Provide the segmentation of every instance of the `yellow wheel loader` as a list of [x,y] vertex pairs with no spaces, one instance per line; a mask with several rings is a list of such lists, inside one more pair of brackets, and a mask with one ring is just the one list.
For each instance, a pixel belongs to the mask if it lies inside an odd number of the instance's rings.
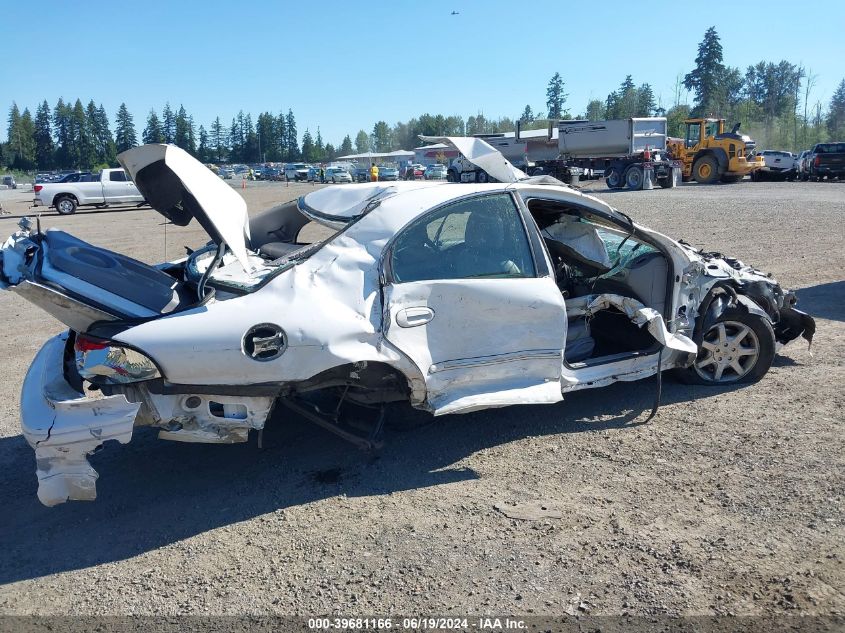
[[686,127],[686,135],[684,139],[670,138],[667,143],[667,149],[673,159],[683,162],[683,181],[693,180],[702,184],[710,184],[719,181],[728,183],[737,182],[750,173],[765,166],[763,159],[753,155],[755,143],[749,136],[738,134],[739,122],[729,133],[724,130],[725,120],[712,118],[693,118],[684,120]]

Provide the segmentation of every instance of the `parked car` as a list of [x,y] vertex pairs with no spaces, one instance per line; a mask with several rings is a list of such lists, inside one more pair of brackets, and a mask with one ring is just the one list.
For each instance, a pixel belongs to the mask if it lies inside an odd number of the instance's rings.
[[445,165],[439,164],[430,164],[426,169],[424,175],[425,180],[445,180],[447,177],[447,169]]
[[285,178],[289,181],[306,181],[308,178],[309,166],[303,163],[293,163],[285,166]]
[[263,170],[263,179],[270,181],[277,181],[285,179],[282,172],[279,168],[272,167],[268,167]]
[[[53,182],[64,183],[91,182],[95,177],[95,175],[88,171],[78,171],[64,174]],[[98,173],[96,177],[98,177]]]
[[351,174],[355,182],[370,182],[371,176],[370,172],[371,166],[364,163],[358,165]]
[[[33,206],[55,207],[59,213],[65,215],[75,213],[78,207],[86,205],[105,206],[112,204],[139,203],[139,207],[146,200],[123,168],[105,169],[97,175],[88,177],[85,173],[71,174],[58,183],[35,184],[33,188],[34,194]],[[215,174],[203,166],[204,170],[216,178]]]
[[845,142],[837,142],[835,143],[822,143],[815,145],[808,159],[809,167],[808,171],[810,179],[817,181],[822,181],[826,176],[830,181],[834,178],[842,178],[845,174]]
[[[327,187],[249,218],[243,197],[173,144],[136,147],[117,157],[155,209],[180,227],[195,218],[213,240],[178,260],[155,267],[88,243],[57,229],[42,233],[26,220],[1,249],[0,287],[15,291],[65,323],[70,329],[48,340],[37,354],[22,384],[21,431],[35,451],[39,499],[46,505],[96,497],[96,474],[86,457],[110,440],[129,443],[136,425],[159,427],[159,439],[213,443],[244,442],[250,431],[262,429],[271,411],[288,410],[363,448],[376,446],[384,417],[403,404],[438,416],[517,404],[559,402],[567,393],[674,370],[685,381],[711,386],[755,382],[769,370],[779,344],[814,335],[814,319],[795,309],[796,298],[765,274],[732,258],[699,250],[640,225],[605,202],[562,186],[505,180],[508,172],[482,156],[468,156],[503,182],[455,187],[433,182],[371,183],[353,188]],[[338,232],[314,245],[299,242],[300,229],[312,221]],[[358,403],[374,416],[348,418],[345,405]],[[96,398],[86,395],[85,385],[97,387]]]
[[310,182],[321,182],[320,167],[316,166],[309,166],[308,171],[307,180]]
[[388,165],[378,165],[378,177],[379,181],[399,181],[399,171],[397,167]]
[[808,178],[808,169],[809,163],[808,158],[811,154],[811,150],[804,150],[798,154],[794,160],[793,165],[796,179],[806,181]]
[[10,175],[3,175],[0,180],[0,184],[1,184],[11,189],[17,189],[17,184],[14,176]]
[[325,171],[325,177],[327,182],[336,183],[352,183],[352,175],[346,170],[339,167],[328,167]]
[[795,175],[794,160],[795,158],[791,152],[772,150],[765,150],[758,153],[764,160],[764,166],[751,172],[751,179],[755,181],[770,180],[778,180],[793,179]]
[[230,168],[219,168],[218,174],[221,178],[226,179],[233,179],[235,174],[234,170]]
[[420,164],[410,164],[403,169],[401,173],[401,178],[404,180],[415,180],[424,178],[425,167]]

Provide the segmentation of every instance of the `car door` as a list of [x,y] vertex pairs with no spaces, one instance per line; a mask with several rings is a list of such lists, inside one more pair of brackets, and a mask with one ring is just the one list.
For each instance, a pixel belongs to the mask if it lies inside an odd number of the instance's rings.
[[382,272],[385,303],[384,326],[386,338],[416,363],[426,380],[428,402],[436,415],[514,404],[551,403],[561,400],[560,378],[567,325],[564,300],[549,272],[549,263],[536,235],[536,227],[526,220],[508,192],[467,197],[427,213],[403,229],[386,252]]
[[106,174],[106,179],[102,181],[104,195],[107,201],[111,203],[124,203],[139,202],[143,201],[143,197],[125,171],[121,170],[112,170]]

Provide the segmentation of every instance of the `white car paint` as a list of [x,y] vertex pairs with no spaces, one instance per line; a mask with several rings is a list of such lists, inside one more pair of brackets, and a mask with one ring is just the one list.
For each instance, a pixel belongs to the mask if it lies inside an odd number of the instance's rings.
[[[233,249],[210,276],[218,291],[195,305],[183,305],[160,317],[122,323],[116,315],[100,314],[55,290],[56,316],[108,340],[108,345],[135,350],[154,362],[160,382],[132,381],[104,399],[87,398],[70,386],[61,369],[67,334],[48,341],[31,366],[23,385],[22,427],[38,458],[39,496],[48,506],[69,499],[93,499],[96,476],[85,457],[107,439],[129,442],[133,425],[159,426],[161,439],[225,443],[246,440],[249,430],[261,430],[276,397],[342,367],[347,380],[355,380],[371,366],[390,368],[404,382],[411,405],[441,415],[515,404],[558,402],[566,392],[645,377],[663,369],[688,366],[698,349],[691,337],[703,296],[720,280],[771,280],[751,269],[704,256],[668,237],[632,223],[603,202],[561,185],[540,185],[509,170],[499,175],[515,178],[509,183],[456,185],[422,181],[352,185],[315,190],[298,201],[299,214],[341,231],[311,251],[307,247],[272,262],[252,250],[245,208],[236,192],[183,152],[170,146],[145,146],[121,155],[121,160],[142,183],[153,206],[164,213],[179,200],[158,194],[155,180],[145,180],[142,171],[152,165],[165,166],[181,185],[199,204],[189,210]],[[444,205],[490,194],[510,196],[524,218],[530,198],[565,203],[634,231],[663,252],[673,272],[669,299],[661,313],[630,298],[604,293],[565,299],[549,274],[515,278],[487,278],[397,282],[390,277],[385,261],[397,236],[413,221]],[[597,364],[566,363],[567,316],[597,312],[611,305],[618,307],[635,323],[646,328],[660,344],[652,351]],[[19,292],[41,281],[33,252],[43,254],[44,240],[25,224],[3,247],[3,287]],[[247,335],[261,324],[278,333],[279,352],[264,361],[247,352]],[[545,247],[533,253],[538,271],[553,264]],[[199,251],[192,256],[198,272],[205,271],[213,254]],[[88,295],[99,305],[108,304],[111,293],[94,287]],[[536,226],[524,225],[529,234],[539,239]]]

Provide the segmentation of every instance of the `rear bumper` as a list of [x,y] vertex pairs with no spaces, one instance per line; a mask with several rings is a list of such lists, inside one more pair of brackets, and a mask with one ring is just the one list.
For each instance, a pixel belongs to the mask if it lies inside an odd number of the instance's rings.
[[122,395],[94,399],[77,392],[65,379],[62,371],[65,345],[69,334],[65,333],[48,340],[35,357],[24,381],[20,402],[22,434],[35,451],[38,482],[38,498],[45,506],[52,506],[70,500],[92,500],[96,498],[96,472],[87,461],[87,456],[97,450],[106,441],[115,440],[125,444],[131,440],[133,425],[141,403],[131,403]]
[[836,176],[841,176],[845,175],[845,165],[835,165],[831,166],[822,165],[818,166],[813,166],[810,171],[813,175]]

